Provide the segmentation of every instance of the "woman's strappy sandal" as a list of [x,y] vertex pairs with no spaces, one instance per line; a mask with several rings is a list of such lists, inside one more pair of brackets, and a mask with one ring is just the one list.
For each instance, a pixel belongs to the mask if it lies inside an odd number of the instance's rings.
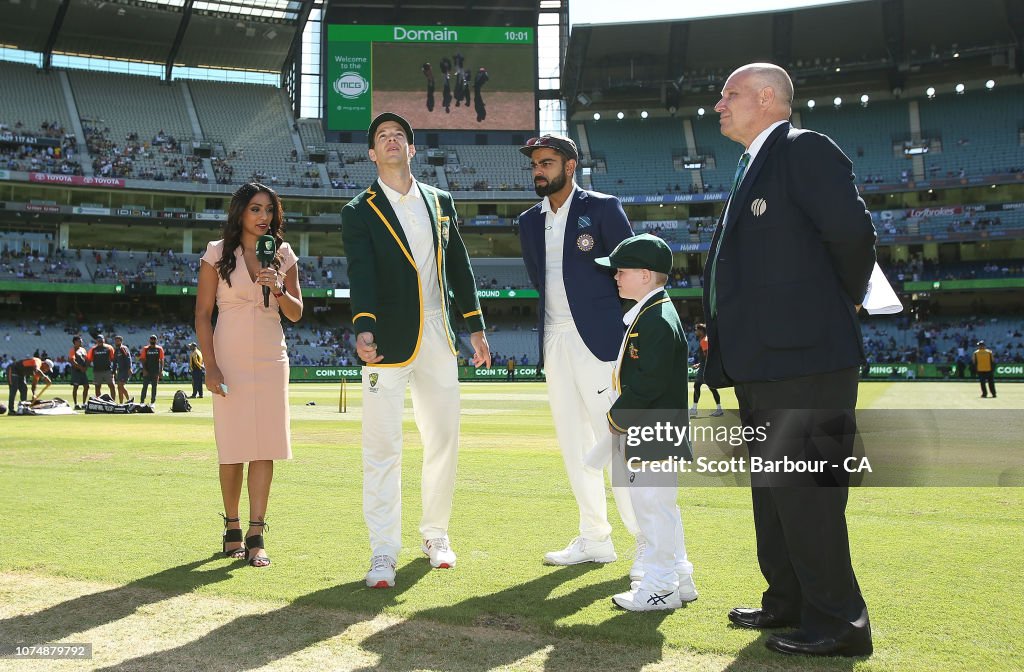
[[[272,563],[269,557],[254,555],[249,558],[249,552],[261,549],[265,549],[263,534],[258,534],[245,537],[245,546],[247,561],[250,566],[258,568],[269,566]],[[250,527],[262,527],[265,531],[270,528],[265,521],[250,521],[249,522]]]
[[231,549],[226,548],[228,543],[243,543],[243,538],[241,529],[229,529],[227,524],[240,522],[240,518],[229,518],[225,515],[221,514],[224,521],[224,530],[222,536],[222,550],[224,557],[235,559],[244,559],[246,556],[246,548],[244,545]]

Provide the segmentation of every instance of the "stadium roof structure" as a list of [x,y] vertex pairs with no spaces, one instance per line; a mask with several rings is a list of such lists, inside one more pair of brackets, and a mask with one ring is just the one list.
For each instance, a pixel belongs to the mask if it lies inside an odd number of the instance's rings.
[[766,61],[784,65],[794,78],[797,91],[819,95],[852,89],[890,92],[895,95],[916,85],[922,86],[987,72],[993,76],[1024,73],[1024,2],[1012,0],[854,0],[844,3],[791,10],[677,21],[573,26],[562,75],[562,92],[568,102],[570,116],[587,108],[593,110],[642,105],[661,110],[713,104],[729,72],[745,63]]
[[169,72],[171,65],[281,72],[298,39],[314,3],[310,0],[25,0],[0,0],[4,19],[0,24],[0,43],[20,49],[43,53],[45,65],[53,53],[165,64]]
[[327,21],[335,23],[347,23],[373,25],[449,25],[536,26],[538,9],[550,5],[557,9],[562,4],[562,0],[437,0],[410,3],[397,0],[330,0],[327,4]]

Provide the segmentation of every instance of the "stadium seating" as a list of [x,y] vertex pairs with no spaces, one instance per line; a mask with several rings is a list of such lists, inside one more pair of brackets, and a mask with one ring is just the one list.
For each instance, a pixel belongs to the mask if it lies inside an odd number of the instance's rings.
[[91,282],[99,284],[123,284],[133,282],[138,282],[187,286],[195,286],[198,279],[199,254],[177,254],[170,251],[164,252],[144,252],[85,249],[81,251]]
[[865,108],[850,99],[838,109],[827,101],[822,101],[812,110],[804,109],[800,111],[801,127],[829,135],[853,162],[858,184],[871,183],[898,184],[905,170],[909,180],[913,170],[911,162],[900,153],[894,153],[893,145],[909,137],[910,131],[908,105],[901,101],[872,102]]
[[1024,117],[1024,96],[1019,88],[998,88],[991,91],[969,91],[962,95],[949,96],[919,103],[922,131],[941,133],[941,153],[928,153],[925,157],[927,175],[932,178],[953,177],[966,177],[1024,171],[1024,151],[1021,146],[1020,125]]
[[446,147],[450,159],[445,168],[450,188],[454,191],[466,190],[485,191],[532,191],[532,176],[529,170],[528,161],[515,146],[485,146],[466,145]]
[[39,123],[44,120],[57,122],[66,130],[71,128],[70,118],[59,78],[61,73],[54,71],[47,72],[30,65],[6,62],[0,62],[0,79],[3,83],[4,94],[0,98],[0,120],[13,128],[16,122],[20,121],[31,131],[39,130]]
[[[6,366],[12,358],[21,358],[37,352],[62,365],[66,362],[73,334],[82,335],[84,348],[89,349],[95,344],[95,335],[103,333],[108,343],[113,344],[114,335],[122,335],[134,357],[146,343],[150,334],[157,334],[160,345],[165,349],[166,367],[183,379],[188,365],[188,344],[196,339],[191,323],[151,322],[116,320],[102,320],[86,324],[80,324],[48,318],[0,321],[0,365]],[[297,324],[283,323],[290,358],[292,365],[349,365],[355,362],[351,324],[329,324],[311,315]]]
[[[606,172],[596,171],[591,174],[592,184],[597,191],[619,195],[686,192],[691,181],[690,171],[680,172],[673,169],[673,154],[684,154],[686,145],[682,121],[675,118],[649,118],[645,119],[606,119],[584,123],[591,157],[605,161]],[[579,144],[578,133],[575,139]]]
[[54,72],[47,73],[28,65],[2,62],[0,66],[0,80],[3,84],[3,94],[0,98],[0,130],[17,134],[41,136],[60,140],[60,147],[44,149],[21,144],[0,148],[0,168],[11,170],[82,175],[78,140],[75,136],[62,90],[59,74]]
[[707,166],[700,171],[702,180],[708,191],[729,192],[737,164],[743,151],[742,147],[737,143],[721,135],[717,114],[710,110],[703,117],[693,118],[692,123],[694,137],[698,154],[705,157],[715,157],[715,167]]
[[[89,129],[94,151],[89,158],[99,169],[114,162],[112,173],[129,179],[182,176],[189,180],[239,184],[254,177],[278,185],[361,190],[377,176],[363,143],[326,143],[318,120],[292,121],[282,90],[260,85],[203,81],[174,82],[171,86],[145,76],[66,70],[83,126]],[[570,133],[589,151],[584,158],[593,161],[592,187],[616,195],[686,194],[696,189],[693,171],[683,168],[679,159],[689,154],[684,131],[687,122],[692,126],[696,152],[712,159],[696,178],[701,187],[714,191],[727,191],[741,148],[720,134],[716,114],[710,110],[702,117],[601,119],[570,124]],[[925,178],[957,179],[1022,172],[1024,161],[1018,125],[1024,114],[1024,99],[1020,87],[1000,87],[992,91],[969,91],[962,95],[943,94],[932,100],[917,100],[924,137],[941,141],[924,158]],[[830,135],[853,160],[859,183],[896,185],[914,179],[912,166],[894,147],[910,135],[910,100],[876,101],[864,108],[852,99],[837,110],[825,100],[813,110],[797,109],[796,124]],[[428,164],[422,144],[412,166],[418,180],[455,190],[530,191],[531,179],[525,162],[514,146],[441,146],[446,158],[442,169]],[[28,132],[39,132],[40,117],[56,124],[65,132],[72,126],[58,70],[45,73],[29,65],[0,62],[0,80],[11,94],[0,99],[0,122],[12,127],[20,119]],[[204,163],[192,157],[189,142],[195,135],[188,113],[190,96],[205,140],[213,142],[215,176],[204,175]],[[308,162],[306,151],[311,144],[327,148],[326,167],[331,184],[323,184],[319,166]],[[7,157],[10,168],[59,172],[63,167]],[[171,151],[154,151],[154,140],[161,130],[178,143]],[[130,162],[113,160],[128,151]],[[296,147],[292,132],[297,132],[302,148]]]
[[1024,362],[1024,320],[1014,317],[951,316],[913,323],[907,315],[868,318],[862,328],[868,363],[897,362],[954,362],[973,352],[977,341],[984,340],[1000,362]]
[[[69,69],[68,74],[81,120],[89,138],[102,137],[112,146],[97,155],[94,142],[89,143],[95,161],[114,161],[119,157],[127,160],[127,170],[123,176],[174,179],[187,162],[191,167],[191,140],[194,134],[188,116],[181,84],[165,84],[151,77],[135,76]],[[104,174],[98,168],[96,174]]]
[[231,183],[242,183],[256,177],[270,184],[284,184],[290,180],[297,185],[313,186],[320,182],[319,173],[316,167],[307,163],[294,146],[286,102],[282,90],[272,87],[245,84],[203,81],[189,81],[188,85],[203,131],[204,140],[214,143],[214,153],[233,169]]
[[532,287],[523,261],[519,258],[475,258],[473,262],[473,268],[479,289],[515,289]]
[[88,271],[69,254],[38,256],[31,253],[15,255],[5,252],[0,255],[0,280],[14,280],[37,281],[56,283],[77,283],[88,277]]

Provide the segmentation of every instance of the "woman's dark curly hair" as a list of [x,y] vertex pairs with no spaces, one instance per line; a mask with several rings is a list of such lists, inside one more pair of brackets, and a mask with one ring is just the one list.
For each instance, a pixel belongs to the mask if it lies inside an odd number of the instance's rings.
[[236,267],[235,251],[241,245],[242,225],[242,216],[250,201],[259,193],[268,193],[273,205],[273,215],[268,232],[274,237],[277,251],[272,266],[279,271],[282,259],[281,246],[283,242],[284,224],[281,201],[275,191],[269,187],[257,182],[250,182],[239,187],[232,196],[228,211],[227,221],[223,229],[222,236],[224,241],[223,246],[222,257],[216,265],[219,275],[230,285],[230,277]]

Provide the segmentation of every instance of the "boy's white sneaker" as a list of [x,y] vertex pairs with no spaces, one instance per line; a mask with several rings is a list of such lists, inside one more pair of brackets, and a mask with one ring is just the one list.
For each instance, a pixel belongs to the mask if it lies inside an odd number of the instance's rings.
[[613,604],[621,608],[631,611],[648,611],[677,609],[683,606],[678,591],[667,591],[655,592],[639,589],[615,595],[612,599]]

